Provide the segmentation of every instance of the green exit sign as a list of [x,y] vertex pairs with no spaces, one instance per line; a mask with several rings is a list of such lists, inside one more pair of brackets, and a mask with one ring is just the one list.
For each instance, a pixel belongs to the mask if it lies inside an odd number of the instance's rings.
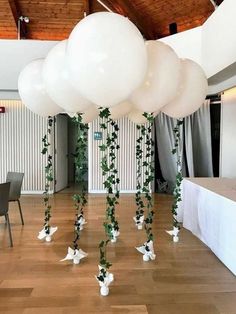
[[102,140],[102,132],[96,132],[98,131],[94,132],[94,140]]

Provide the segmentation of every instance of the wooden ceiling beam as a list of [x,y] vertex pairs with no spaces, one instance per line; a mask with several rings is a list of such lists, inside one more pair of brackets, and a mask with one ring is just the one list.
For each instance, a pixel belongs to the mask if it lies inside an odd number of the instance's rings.
[[27,30],[26,25],[24,21],[19,21],[19,17],[23,15],[22,14],[19,4],[17,0],[8,0],[9,5],[11,9],[12,16],[13,16],[16,27],[16,32],[18,35],[18,30],[19,24],[17,23],[20,23],[20,38],[24,38],[25,39],[27,34]]
[[8,0],[8,3],[10,7],[12,15],[13,18],[15,23],[16,29],[17,31],[18,23],[18,17],[19,17],[18,13],[18,9],[16,5],[16,2],[13,0]]
[[86,17],[87,16],[92,13],[92,0],[84,0],[84,12],[86,13]]

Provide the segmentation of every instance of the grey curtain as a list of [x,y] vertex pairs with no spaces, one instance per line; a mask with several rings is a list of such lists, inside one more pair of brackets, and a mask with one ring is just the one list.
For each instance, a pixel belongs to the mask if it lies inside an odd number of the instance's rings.
[[[182,155],[182,163],[183,175],[186,176],[186,169],[188,169],[189,176],[193,177],[197,176],[202,177],[209,177],[213,176],[212,156],[211,135],[210,112],[210,105],[209,101],[206,101],[199,110],[190,116],[184,119],[184,131],[181,125],[181,139],[184,135],[184,142],[186,154],[186,161],[183,157],[183,140],[181,141],[180,148],[180,152]],[[171,151],[174,145],[174,138],[173,129],[176,124],[176,119],[171,118],[162,113],[160,113],[155,119],[156,144],[157,148],[161,171],[164,178],[168,184],[169,190],[173,189],[175,182],[175,177],[177,172],[176,161],[176,155],[172,155]]]
[[190,177],[213,177],[212,153],[211,134],[210,108],[210,100],[206,100],[199,110],[184,119],[185,127],[185,138],[186,156],[188,169]]
[[[161,170],[163,177],[168,184],[168,190],[172,190],[174,186],[177,169],[176,163],[177,161],[176,155],[172,155],[171,151],[172,151],[175,142],[174,138],[173,129],[176,124],[176,119],[173,119],[162,113],[159,113],[155,120],[155,128],[157,143],[157,148],[160,165]],[[180,155],[183,151],[183,140],[180,143]],[[181,126],[181,138],[183,138],[183,126]]]

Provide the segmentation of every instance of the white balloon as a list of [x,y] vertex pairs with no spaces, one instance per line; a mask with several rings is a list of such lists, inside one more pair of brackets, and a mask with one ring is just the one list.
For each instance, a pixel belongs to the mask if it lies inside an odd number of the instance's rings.
[[142,82],[146,73],[147,65],[147,54],[143,38],[141,34],[134,24],[126,18],[118,14],[107,12],[100,12],[89,15],[77,24],[70,35],[67,48],[67,54],[69,69],[71,75],[71,79],[73,84],[83,96],[100,107],[110,107],[119,103],[127,99],[130,95]]
[[63,40],[51,49],[46,58],[44,62],[42,74],[45,85],[46,90],[51,98],[66,111],[72,112],[76,112],[84,110],[92,103],[80,95],[78,91],[71,84],[67,68],[66,60],[65,55],[67,43],[67,40]]
[[180,77],[180,60],[172,48],[162,42],[156,41],[151,40],[146,42],[147,51],[148,55],[148,68],[146,76],[144,81],[142,85],[131,95],[130,100],[138,110],[145,112],[153,112],[158,110],[165,105],[171,101],[175,96],[178,90],[179,81]]
[[176,118],[182,118],[191,114],[200,108],[203,103],[208,91],[208,86],[207,79],[203,70],[197,63],[191,60],[187,59],[181,59],[181,79],[178,92],[175,99],[167,105],[160,110],[171,117]]
[[146,118],[143,116],[143,112],[136,109],[132,110],[128,115],[128,119],[133,122],[137,124],[144,124],[148,122]]
[[49,96],[46,91],[42,78],[42,70],[44,59],[38,59],[29,63],[21,72],[18,79],[18,88],[21,99],[25,106],[35,113],[44,117],[49,116],[53,116],[61,112],[62,110]]
[[120,119],[122,117],[128,115],[128,113],[132,110],[133,106],[130,102],[126,101],[124,102],[123,102],[110,108],[110,112],[111,116],[110,117],[114,120]]
[[90,123],[91,122],[97,118],[99,114],[99,110],[95,105],[91,105],[88,109],[86,109],[82,115],[82,122],[86,124],[86,123]]

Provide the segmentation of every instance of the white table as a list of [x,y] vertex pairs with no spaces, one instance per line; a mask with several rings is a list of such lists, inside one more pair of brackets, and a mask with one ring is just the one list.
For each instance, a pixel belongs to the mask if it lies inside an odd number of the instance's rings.
[[189,179],[184,179],[182,183],[182,201],[179,208],[178,217],[183,220],[183,226],[190,231],[208,246],[223,263],[236,275],[236,179],[220,178],[193,178]]

